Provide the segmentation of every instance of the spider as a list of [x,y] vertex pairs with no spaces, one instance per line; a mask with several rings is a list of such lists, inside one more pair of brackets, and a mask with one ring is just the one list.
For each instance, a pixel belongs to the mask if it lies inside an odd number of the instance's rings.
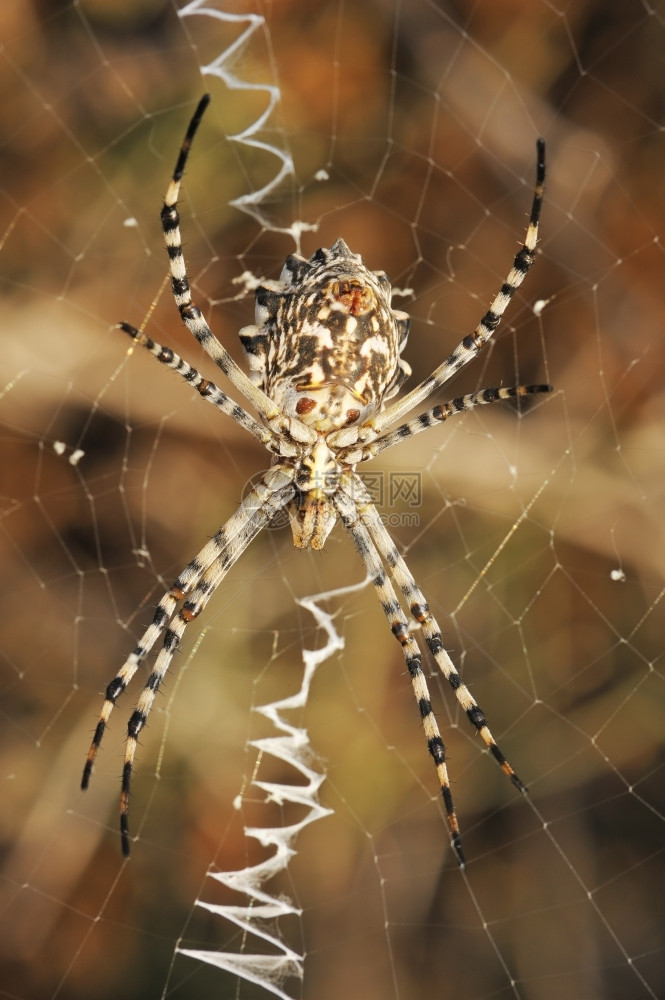
[[538,139],[535,191],[525,240],[503,285],[478,325],[426,379],[399,400],[386,407],[411,370],[402,356],[409,330],[409,315],[391,307],[391,286],[385,272],[371,272],[341,238],[306,259],[297,253],[287,257],[279,280],[266,280],[256,289],[255,324],[239,331],[248,360],[249,376],[234,361],[215,336],[192,298],[182,249],[177,202],[190,147],[211,97],[203,95],[188,127],[162,207],[161,218],[175,302],[185,325],[236,389],[259,415],[257,419],[170,349],[124,321],[117,326],[197,390],[203,399],[237,422],[272,453],[272,463],[233,514],[184,569],[158,603],[150,625],[106,689],[105,698],[84,767],[81,788],[87,789],[95,759],[114,705],[161,636],[161,647],[128,723],[120,800],[121,849],[126,857],[130,852],[128,805],[137,741],[187,625],[197,618],[232,567],[258,533],[283,509],[289,514],[295,547],[321,549],[338,518],[348,531],[369,574],[390,629],[400,643],[441,790],[453,850],[460,867],[466,866],[448,775],[445,748],[433,710],[418,645],[395,589],[422,631],[426,645],[470,721],[505,774],[522,794],[527,791],[491,734],[484,713],[474,699],[444,647],[440,627],[384,525],[355,467],[387,449],[461,412],[496,401],[552,391],[548,385],[489,388],[458,397],[402,422],[410,411],[428,400],[481,351],[496,329],[512,297],[534,261],[545,174],[545,143]]

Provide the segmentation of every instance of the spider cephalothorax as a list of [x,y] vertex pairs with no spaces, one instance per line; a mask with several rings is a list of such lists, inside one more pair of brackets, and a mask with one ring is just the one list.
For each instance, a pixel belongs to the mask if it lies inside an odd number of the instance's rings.
[[459,828],[450,790],[445,751],[422,668],[422,652],[408,621],[416,621],[428,650],[484,744],[519,791],[526,790],[492,736],[484,716],[445,649],[441,630],[355,468],[396,444],[474,406],[550,391],[546,384],[484,389],[433,407],[408,420],[408,413],[428,400],[481,350],[495,331],[504,312],[534,260],[545,171],[543,140],[539,140],[536,184],[526,238],[503,285],[478,325],[424,381],[386,408],[411,369],[401,357],[408,333],[408,315],[392,308],[390,284],[384,272],[371,272],[341,239],[307,259],[295,253],[287,258],[279,281],[264,281],[256,291],[256,324],[240,331],[249,360],[250,376],[235,364],[193,301],[182,251],[177,200],[189,149],[210,97],[206,95],[200,102],[187,131],[161,212],[174,298],[183,321],[211,359],[258,414],[257,419],[183,359],[126,322],[119,326],[166,366],[178,372],[207,401],[255,437],[272,455],[272,467],[260,476],[235,512],[190,562],[159,601],[152,622],[109,685],[83,772],[82,787],[87,788],[95,758],[114,704],[161,636],[163,642],[128,724],[120,810],[123,853],[129,854],[128,808],[132,770],[139,736],[187,625],[199,615],[240,555],[280,511],[289,510],[296,546],[322,548],[335,522],[340,519],[351,537],[371,579],[390,629],[400,643],[439,782],[452,843],[460,866],[464,864]]

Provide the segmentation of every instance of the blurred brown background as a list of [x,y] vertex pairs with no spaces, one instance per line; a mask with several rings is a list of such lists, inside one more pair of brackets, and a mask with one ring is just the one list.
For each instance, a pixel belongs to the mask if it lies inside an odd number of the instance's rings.
[[[374,268],[387,270],[413,320],[407,358],[420,379],[475,325],[506,273],[527,221],[538,134],[548,141],[548,180],[538,259],[492,348],[453,384],[449,396],[486,385],[551,381],[557,393],[525,411],[486,407],[381,457],[383,473],[422,476],[416,526],[405,503],[383,510],[445,632],[446,643],[532,796],[523,801],[484,755],[447,689],[431,677],[469,863],[463,879],[450,855],[435,784],[400,652],[369,590],[331,604],[347,646],[319,672],[301,718],[328,772],[321,799],[335,814],[305,830],[281,890],[304,908],[303,918],[281,928],[291,946],[307,952],[305,985],[290,984],[295,997],[421,1000],[426,997],[633,998],[665,996],[662,887],[665,838],[663,779],[664,380],[665,84],[663,9],[632,0],[425,2],[220,3],[218,9],[266,16],[231,66],[246,83],[279,85],[281,98],[260,138],[293,155],[295,170],[252,215],[228,204],[271,181],[278,158],[229,140],[266,110],[266,91],[233,89],[201,73],[245,28],[202,16],[181,20],[170,2],[5,3],[0,14],[0,205],[2,501],[1,664],[4,802],[0,995],[22,998],[265,996],[173,954],[176,941],[239,951],[240,933],[191,911],[210,866],[232,871],[262,856],[242,827],[298,819],[267,808],[250,784],[256,755],[246,742],[273,733],[251,708],[298,690],[302,649],[323,641],[294,598],[361,580],[363,570],[339,528],[320,555],[295,552],[288,532],[267,532],[245,555],[185,644],[142,739],[132,805],[133,858],[121,864],[116,799],[131,692],[117,705],[89,793],[78,793],[79,774],[106,683],[134,645],[164,588],[238,504],[245,482],[268,463],[262,449],[148,357],[132,354],[115,321],[148,322],[148,332],[205,368],[169,298],[158,214],[183,130],[203,88],[215,97],[190,159],[182,199],[183,233],[192,282],[214,330],[240,361],[236,331],[253,319],[253,299],[240,275],[276,277],[294,242],[284,230],[300,219],[304,254],[341,236]],[[292,781],[292,771],[265,761],[259,778]],[[243,789],[244,811],[231,807]]]

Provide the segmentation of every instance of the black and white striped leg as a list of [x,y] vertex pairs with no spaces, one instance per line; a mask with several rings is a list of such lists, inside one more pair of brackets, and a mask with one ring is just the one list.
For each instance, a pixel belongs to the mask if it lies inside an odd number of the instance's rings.
[[[200,599],[199,592],[207,599],[252,540],[272,519],[277,511],[286,505],[295,493],[290,474],[276,468],[267,472],[263,481],[256,484],[235,513],[188,565],[158,604],[151,624],[107,688],[106,695],[84,766],[81,784],[83,791],[88,787],[95,759],[113,708],[118,698],[126,689],[142,662],[151,651],[161,633],[165,632],[162,650],[146,684],[142,697],[128,727],[128,740],[135,740],[145,721],[141,705],[149,702],[150,707],[179,641],[179,631],[200,612],[192,613]],[[123,794],[126,801],[129,793],[129,775],[126,784],[123,776]],[[215,586],[209,590],[211,581]],[[123,852],[126,845],[123,839]]]
[[[186,626],[197,618],[222,581],[235,560],[230,558],[230,553],[226,553],[226,558],[219,557],[203,576],[184,604],[173,618],[165,632],[162,646],[149,677],[132,713],[128,723],[122,778],[120,806],[120,824],[122,852],[127,857],[130,852],[129,819],[128,815],[131,780],[139,735],[146,723],[159,689],[182,639]],[[240,546],[236,558],[244,551],[244,546]]]
[[154,356],[158,361],[176,372],[206,400],[245,429],[270,450],[277,451],[279,447],[275,439],[275,435],[225,393],[213,382],[205,378],[192,366],[171,349],[156,342],[128,322],[120,322],[117,327],[130,336],[134,341]]
[[464,683],[443,645],[441,630],[415,580],[385,527],[360,478],[354,475],[348,477],[350,489],[361,518],[402,593],[412,615],[421,624],[428,647],[441,671],[453,690],[461,707],[485,744],[488,750],[514,785],[524,794],[527,790],[497,744],[488,726],[485,715]]
[[366,446],[352,447],[340,454],[341,459],[353,465],[373,458],[378,454],[408,438],[414,436],[431,427],[436,426],[450,417],[482,405],[489,404],[513,398],[522,398],[532,395],[552,392],[552,386],[544,384],[497,388],[488,388],[464,395],[436,406],[395,429],[384,434]]
[[[161,223],[170,266],[172,292],[182,320],[209,356],[245,398],[249,400],[257,411],[268,422],[273,421],[275,431],[290,427],[292,422],[282,417],[275,403],[260,389],[253,384],[246,373],[238,366],[212,332],[200,309],[193,301],[183,253],[177,202],[183,175],[191,145],[203,115],[210,101],[210,95],[206,94],[201,99],[188,127],[161,210]],[[305,434],[307,440],[314,439],[314,435]]]
[[464,338],[443,363],[418,386],[380,414],[371,422],[374,431],[378,437],[392,425],[401,420],[414,408],[422,403],[446,383],[462,368],[475,358],[496,330],[508,305],[534,262],[545,177],[545,143],[543,139],[537,139],[537,152],[536,181],[529,222],[523,245],[514,258],[513,266],[491,304],[472,334]]
[[[129,721],[128,725],[121,787],[120,814],[121,844],[123,855],[130,856],[129,818],[128,814],[132,772],[139,734],[146,723],[157,693],[179,646],[186,627],[199,616],[231,568],[253,539],[292,498],[295,492],[289,477],[279,470],[268,471],[264,481],[255,486],[239,510],[245,510],[245,523],[242,529],[232,535],[217,557],[201,576],[180,609],[171,620],[165,631],[163,644]],[[272,481],[273,489],[267,486],[265,481]],[[218,534],[227,531],[229,523]]]
[[[128,723],[121,789],[120,812],[120,823],[122,852],[126,856],[130,854],[128,813],[131,779],[139,735],[146,723],[158,691],[182,639],[186,626],[199,615],[221,582],[235,560],[228,551],[223,556],[219,556],[204,574],[178,612],[174,615],[164,633],[163,643],[148,679],[132,713]],[[244,551],[245,545],[240,545],[236,558]]]
[[439,781],[453,848],[458,863],[463,869],[466,863],[462,848],[459,826],[454,806],[447,768],[445,746],[432,707],[430,695],[422,666],[421,650],[409,630],[408,624],[391,582],[386,573],[375,545],[370,536],[353,497],[340,490],[333,498],[333,502],[345,526],[351,535],[358,551],[370,575],[378,597],[392,632],[400,643],[425,732],[428,750],[433,759]]
[[222,532],[218,532],[186,567],[176,580],[171,588],[160,600],[155,610],[152,621],[141,637],[137,645],[106,689],[105,698],[100,715],[86,759],[81,780],[81,787],[84,791],[88,786],[96,756],[112,711],[118,698],[128,686],[137,670],[175,614],[179,603],[184,600],[187,594],[221,552],[225,541]]

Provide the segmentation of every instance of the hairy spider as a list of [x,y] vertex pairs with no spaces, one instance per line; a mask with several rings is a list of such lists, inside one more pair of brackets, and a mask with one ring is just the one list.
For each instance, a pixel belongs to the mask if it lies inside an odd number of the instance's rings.
[[190,122],[160,214],[169,261],[173,295],[183,321],[205,351],[260,417],[254,417],[174,352],[125,322],[118,326],[166,366],[178,372],[206,400],[250,432],[273,454],[273,462],[223,527],[209,540],[159,601],[151,624],[109,685],[83,771],[82,789],[88,786],[93,764],[113,707],[161,635],[163,643],[128,724],[121,792],[120,821],[123,854],[129,855],[128,802],[137,740],[187,625],[200,614],[228,572],[254,538],[282,508],[288,511],[296,547],[321,549],[338,518],[350,534],[369,573],[388,624],[401,646],[441,789],[454,852],[461,867],[465,862],[448,776],[445,748],[432,707],[419,649],[393,584],[397,587],[410,614],[421,626],[427,647],[468,718],[506,775],[521,792],[527,791],[492,736],[485,717],[444,648],[440,629],[355,469],[388,448],[456,414],[482,404],[551,391],[548,385],[490,388],[458,397],[399,424],[412,409],[426,401],[477,355],[494,333],[511,299],[534,261],[545,173],[545,144],[538,139],[536,182],[527,234],[507,277],[480,323],[421,384],[386,408],[411,370],[401,356],[408,336],[409,316],[391,306],[391,286],[385,273],[369,271],[341,238],[306,259],[297,254],[288,255],[279,280],[266,280],[256,291],[256,323],[240,331],[250,370],[249,376],[239,368],[212,332],[191,295],[182,248],[177,201],[190,146],[211,97],[204,94]]

